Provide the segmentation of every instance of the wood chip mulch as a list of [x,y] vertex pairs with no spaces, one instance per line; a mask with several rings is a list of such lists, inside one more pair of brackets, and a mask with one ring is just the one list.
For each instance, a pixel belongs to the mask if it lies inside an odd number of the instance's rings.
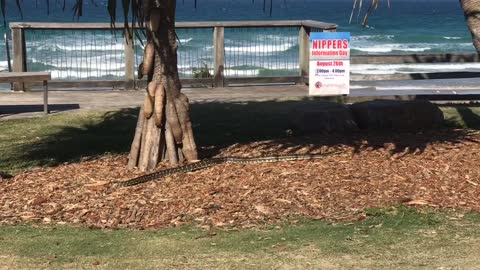
[[[368,134],[347,136],[331,135],[320,138],[297,138],[232,145],[217,152],[217,156],[256,156],[276,154],[316,153],[342,149],[342,153],[317,160],[255,164],[225,164],[195,172],[174,175],[155,181],[128,188],[110,187],[109,182],[128,179],[141,174],[126,169],[127,156],[110,156],[47,168],[34,169],[0,181],[0,224],[11,224],[33,222],[60,224],[68,223],[92,227],[111,228],[151,229],[193,224],[206,228],[242,228],[277,222],[287,219],[299,217],[333,220],[358,220],[365,217],[364,208],[383,207],[397,204],[424,205],[436,208],[450,208],[466,211],[480,211],[480,132],[448,130],[419,133],[391,134]],[[167,167],[166,163],[159,170]]]

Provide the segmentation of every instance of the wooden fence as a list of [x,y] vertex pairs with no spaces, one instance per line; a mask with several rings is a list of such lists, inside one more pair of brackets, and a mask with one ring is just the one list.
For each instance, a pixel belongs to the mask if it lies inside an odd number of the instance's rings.
[[[309,35],[312,30],[317,31],[327,31],[331,32],[336,31],[337,25],[329,23],[325,23],[316,21],[307,20],[305,21],[260,21],[250,22],[246,21],[232,22],[181,22],[176,24],[177,29],[190,29],[208,28],[213,29],[212,33],[213,57],[213,72],[214,74],[212,78],[197,78],[183,79],[182,84],[202,84],[215,87],[221,87],[232,84],[253,83],[303,83],[305,78],[308,74],[308,65]],[[299,68],[298,75],[293,76],[233,78],[226,78],[224,75],[225,61],[225,28],[260,28],[264,27],[273,27],[277,28],[298,27],[299,43]],[[106,23],[10,23],[10,27],[12,31],[13,47],[13,71],[18,72],[22,72],[27,71],[27,53],[25,35],[25,31],[30,30],[107,30],[111,29],[110,24]],[[127,34],[124,38],[125,72],[125,80],[117,81],[100,80],[96,81],[51,81],[51,87],[119,87],[124,86],[127,90],[132,88],[136,85],[135,76],[135,53],[132,40],[131,41]],[[14,90],[24,90],[21,85],[15,85]],[[124,28],[117,26],[117,30],[121,30]]]

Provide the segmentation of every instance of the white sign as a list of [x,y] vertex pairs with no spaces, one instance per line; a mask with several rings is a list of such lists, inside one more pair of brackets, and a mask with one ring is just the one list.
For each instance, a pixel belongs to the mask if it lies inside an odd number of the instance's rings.
[[309,94],[316,96],[326,96],[345,95],[349,94],[350,84],[350,33],[332,32],[320,32],[318,33],[311,33],[310,38],[310,53],[309,76]]

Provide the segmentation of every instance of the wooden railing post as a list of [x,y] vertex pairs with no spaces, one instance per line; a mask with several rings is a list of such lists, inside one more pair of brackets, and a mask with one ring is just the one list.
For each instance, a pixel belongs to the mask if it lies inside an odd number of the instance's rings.
[[134,74],[135,70],[135,62],[134,39],[134,30],[133,32],[131,28],[129,32],[130,33],[125,32],[124,42],[125,58],[125,90],[130,90],[135,88],[135,78]]
[[224,74],[225,58],[225,54],[224,31],[224,27],[214,27],[213,37],[214,49],[214,87],[224,87]]
[[310,34],[310,28],[302,25],[300,26],[299,37],[299,64],[301,80],[304,83],[308,82],[307,78],[309,74],[309,64]]
[[[25,43],[24,28],[12,28],[13,58],[13,63],[12,72],[26,72],[26,58]],[[15,82],[13,86],[14,91],[25,91],[24,83]]]

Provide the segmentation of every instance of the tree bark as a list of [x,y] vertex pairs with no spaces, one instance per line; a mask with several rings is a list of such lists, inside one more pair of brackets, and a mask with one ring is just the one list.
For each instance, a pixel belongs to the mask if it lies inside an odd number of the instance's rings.
[[[155,51],[153,56],[149,53],[143,54],[149,59],[144,59],[141,71],[145,75],[150,75],[149,89],[159,89],[149,95],[147,90],[145,104],[143,110],[143,117],[139,117],[137,128],[143,130],[136,132],[129,159],[129,167],[134,165],[143,171],[153,170],[161,159],[166,158],[174,165],[185,160],[193,161],[198,159],[198,155],[189,114],[189,106],[188,99],[181,92],[181,85],[178,73],[177,60],[177,46],[175,30],[175,0],[166,0],[160,1],[146,0],[150,3],[145,5],[147,17],[147,37],[149,44],[153,44]],[[153,72],[145,69],[152,60],[153,62]],[[160,93],[164,93],[164,97],[155,97]]]
[[137,166],[137,161],[139,157],[140,145],[141,145],[142,131],[144,126],[145,120],[143,106],[142,106],[139,112],[139,114],[136,127],[133,141],[131,147],[130,154],[128,160],[128,168],[131,169]]
[[460,0],[460,3],[463,9],[467,25],[471,33],[474,45],[478,53],[480,53],[480,0]]

